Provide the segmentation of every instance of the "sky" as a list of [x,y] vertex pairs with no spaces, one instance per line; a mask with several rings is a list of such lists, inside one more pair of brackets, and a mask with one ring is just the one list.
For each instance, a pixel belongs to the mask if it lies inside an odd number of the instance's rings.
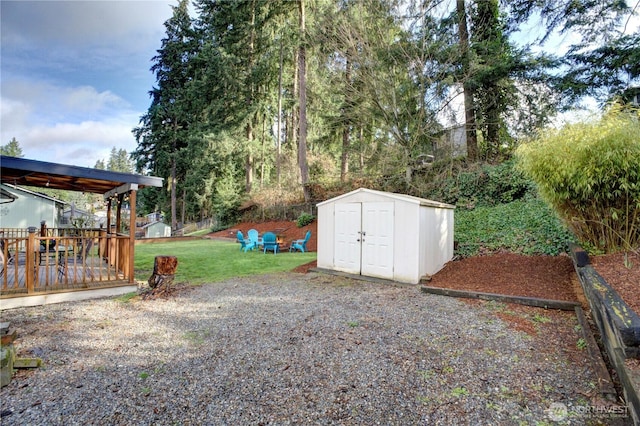
[[22,1],[0,0],[0,31],[1,39],[0,62],[0,145],[5,145],[15,137],[23,151],[25,158],[93,168],[98,160],[107,160],[113,147],[131,152],[137,145],[132,131],[150,105],[149,92],[156,81],[150,69],[151,62],[165,34],[164,22],[172,16],[172,6],[178,1],[160,0],[119,1]]

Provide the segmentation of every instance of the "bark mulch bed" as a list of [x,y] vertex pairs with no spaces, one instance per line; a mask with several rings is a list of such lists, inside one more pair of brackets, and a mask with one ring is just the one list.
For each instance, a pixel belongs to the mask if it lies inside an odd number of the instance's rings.
[[612,286],[621,297],[634,311],[640,315],[640,255],[637,253],[628,253],[626,260],[624,252],[615,254],[590,257],[592,265],[595,269],[605,280],[608,284]]

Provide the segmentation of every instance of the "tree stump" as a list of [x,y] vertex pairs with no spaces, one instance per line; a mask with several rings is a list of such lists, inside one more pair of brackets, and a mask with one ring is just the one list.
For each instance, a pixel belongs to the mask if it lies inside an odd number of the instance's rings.
[[154,262],[154,268],[152,276],[149,278],[148,283],[151,289],[154,289],[161,286],[165,286],[169,287],[173,282],[178,264],[177,256],[156,256]]

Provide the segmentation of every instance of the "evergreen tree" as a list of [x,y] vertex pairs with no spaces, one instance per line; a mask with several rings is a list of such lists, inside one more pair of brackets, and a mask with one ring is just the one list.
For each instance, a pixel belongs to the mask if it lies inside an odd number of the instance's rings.
[[[110,153],[110,157],[106,166],[106,170],[128,173],[133,173],[133,165],[126,150],[122,149],[118,150],[114,147],[113,147]],[[104,168],[104,163],[102,165]]]
[[190,126],[194,117],[189,105],[191,101],[187,96],[190,92],[186,89],[191,78],[189,63],[197,48],[195,42],[191,19],[188,13],[188,0],[180,0],[177,6],[172,6],[173,16],[165,22],[166,35],[160,48],[152,59],[154,63],[150,70],[155,74],[157,86],[150,91],[152,102],[147,112],[141,119],[141,125],[133,131],[139,145],[132,155],[135,160],[138,170],[147,169],[164,178],[169,183],[169,189],[172,230],[177,229],[177,202],[178,180],[182,181],[189,166],[189,157],[185,153]]
[[13,137],[6,145],[0,146],[0,154],[3,155],[13,157],[17,157],[21,158],[24,157],[23,153],[18,141]]
[[474,2],[473,10],[471,14],[472,30],[471,41],[473,54],[471,83],[476,89],[475,93],[478,118],[478,126],[481,130],[485,146],[484,157],[491,160],[497,159],[500,153],[500,146],[506,135],[505,114],[508,107],[513,105],[516,99],[513,72],[519,65],[519,61],[510,45],[504,32],[505,26],[501,18],[497,0],[479,0]]
[[552,81],[557,89],[563,94],[562,103],[564,107],[571,107],[585,95],[593,96],[601,101],[606,101],[613,95],[620,94],[626,89],[640,82],[640,31],[633,32],[628,25],[630,17],[637,12],[638,4],[632,9],[626,0],[583,1],[563,0],[542,0],[534,2],[523,0],[509,1],[510,25],[515,28],[531,20],[539,21],[546,30],[537,42],[543,44],[553,33],[566,34],[571,32],[580,36],[579,40],[571,45],[562,60],[560,77]]

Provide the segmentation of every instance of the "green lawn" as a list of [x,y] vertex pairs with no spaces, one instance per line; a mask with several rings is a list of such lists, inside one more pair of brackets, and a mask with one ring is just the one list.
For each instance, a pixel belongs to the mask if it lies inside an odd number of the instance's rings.
[[271,252],[254,251],[245,253],[239,250],[239,243],[204,239],[202,240],[180,241],[173,242],[138,244],[135,249],[135,276],[137,280],[147,281],[152,273],[155,255],[169,255],[178,257],[178,267],[175,282],[188,282],[192,284],[196,284],[221,281],[232,277],[245,276],[284,271],[289,271],[300,265],[316,260],[316,253],[296,253],[282,252],[275,255]]

